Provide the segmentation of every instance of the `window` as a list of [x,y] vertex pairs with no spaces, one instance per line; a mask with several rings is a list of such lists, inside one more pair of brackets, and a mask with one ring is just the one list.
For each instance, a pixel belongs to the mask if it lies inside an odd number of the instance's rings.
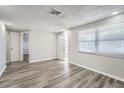
[[79,31],[78,35],[79,43],[79,51],[82,52],[92,53],[106,55],[111,56],[124,57],[124,23],[118,23],[120,24],[115,24],[102,27],[94,28],[96,29],[91,29],[84,31]]
[[84,31],[80,31],[79,34],[79,42],[80,40],[79,45],[79,50],[85,52],[95,52],[95,40],[96,42],[95,34],[95,30],[93,29],[89,29],[91,30]]

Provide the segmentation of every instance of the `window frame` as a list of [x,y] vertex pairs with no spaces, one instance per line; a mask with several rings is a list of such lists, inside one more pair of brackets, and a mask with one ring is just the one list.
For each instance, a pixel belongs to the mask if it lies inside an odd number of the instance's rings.
[[[105,53],[106,54],[98,52],[98,45],[99,47],[98,43],[100,40],[98,38],[98,34],[99,32],[97,28],[90,28],[93,29],[94,29],[95,33],[95,52],[89,52],[81,51],[80,48],[80,42],[83,42],[81,41],[80,41],[80,37],[79,33],[83,31],[78,31],[78,52],[80,53],[89,54],[101,56],[108,57],[116,58],[120,58],[124,59],[124,55],[113,54]],[[113,40],[105,40],[108,41],[115,41]],[[113,25],[114,24],[109,24],[109,25]],[[107,26],[108,26],[108,25],[104,25]],[[90,29],[86,29],[89,30],[90,30]],[[104,27],[103,25],[102,27]],[[123,22],[123,24],[124,24],[124,23]],[[124,39],[123,38],[123,40],[124,40]],[[102,40],[101,39],[101,41],[102,41]],[[104,40],[103,39],[103,41],[104,41]]]

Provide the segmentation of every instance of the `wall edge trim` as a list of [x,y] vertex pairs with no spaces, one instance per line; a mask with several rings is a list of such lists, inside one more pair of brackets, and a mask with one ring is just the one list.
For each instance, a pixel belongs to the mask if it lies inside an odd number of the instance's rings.
[[36,60],[30,60],[29,63],[34,63],[39,62],[52,60],[57,59],[55,58],[48,58],[48,59]]
[[75,63],[71,62],[73,61],[67,61],[71,64],[73,64],[77,66],[82,67],[84,68],[95,72],[109,77],[117,80],[122,81],[124,82],[124,78],[122,78],[118,76],[113,75],[100,71],[99,71],[95,69],[90,68],[86,66]]

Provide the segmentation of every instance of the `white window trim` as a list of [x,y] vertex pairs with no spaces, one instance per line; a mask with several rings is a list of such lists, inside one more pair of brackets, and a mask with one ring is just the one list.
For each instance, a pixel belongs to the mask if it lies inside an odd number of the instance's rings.
[[[124,56],[124,55],[120,55],[112,54],[107,53],[109,54],[105,53],[106,54],[98,52],[97,51],[98,47],[97,49],[98,45],[99,44],[95,44],[96,48],[95,47],[96,51],[97,52],[90,52],[80,51],[80,45],[79,34],[80,30],[78,33],[78,52],[81,53],[89,54],[101,56],[109,57],[118,58],[122,58],[123,60]],[[95,33],[96,39],[94,40],[98,41],[98,40],[97,37],[98,39],[97,33],[98,35],[97,28],[94,28],[96,35]],[[97,43],[99,42],[94,42]]]

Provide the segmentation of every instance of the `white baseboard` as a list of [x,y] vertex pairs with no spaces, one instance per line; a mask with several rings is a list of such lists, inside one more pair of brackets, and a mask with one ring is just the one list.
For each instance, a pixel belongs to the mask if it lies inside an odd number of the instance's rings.
[[7,61],[8,64],[10,61]]
[[102,74],[111,78],[113,78],[124,82],[124,78],[123,78],[113,75],[100,71],[99,71],[95,69],[90,68],[86,66],[81,65],[76,63],[74,63],[70,61],[68,62],[75,65],[76,65],[80,67],[82,67],[89,70],[96,72],[100,74]]
[[50,59],[46,59],[38,60],[30,60],[29,63],[33,63],[45,61],[49,60],[53,60],[57,58],[48,58]]
[[56,59],[65,60],[64,58],[60,58],[56,57],[58,58]]
[[59,58],[55,58],[60,60],[64,60],[66,59]]
[[0,72],[0,78],[1,76],[5,70],[7,66],[5,66]]

